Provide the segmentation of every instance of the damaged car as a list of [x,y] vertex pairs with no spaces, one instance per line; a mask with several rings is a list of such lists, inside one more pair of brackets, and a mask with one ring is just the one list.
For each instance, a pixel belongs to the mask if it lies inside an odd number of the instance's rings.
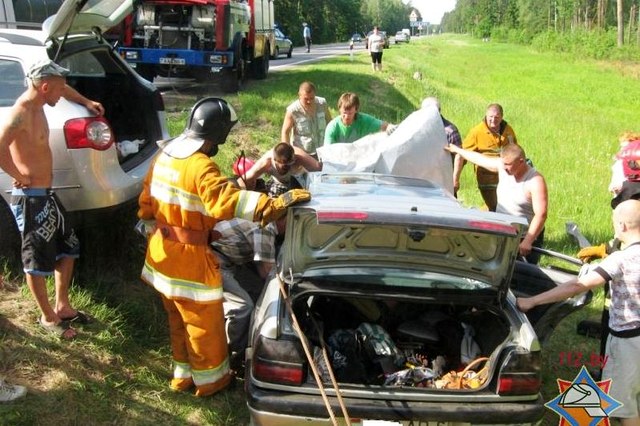
[[504,425],[535,424],[543,418],[545,408],[541,393],[541,345],[561,319],[591,302],[591,293],[586,293],[560,303],[540,306],[526,316],[516,308],[515,297],[542,292],[575,276],[571,269],[547,268],[521,262],[517,258],[518,244],[527,225],[523,218],[465,208],[447,191],[427,180],[372,173],[316,173],[309,174],[308,185],[313,200],[288,210],[286,232],[275,269],[256,304],[246,353],[245,386],[252,425],[329,425],[336,417],[338,424],[372,425],[483,424]]

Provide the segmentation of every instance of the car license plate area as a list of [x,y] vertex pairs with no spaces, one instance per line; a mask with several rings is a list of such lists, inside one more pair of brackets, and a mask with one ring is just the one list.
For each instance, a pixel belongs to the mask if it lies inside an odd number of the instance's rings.
[[185,59],[181,58],[162,57],[158,59],[160,64],[169,65],[185,65],[186,62]]

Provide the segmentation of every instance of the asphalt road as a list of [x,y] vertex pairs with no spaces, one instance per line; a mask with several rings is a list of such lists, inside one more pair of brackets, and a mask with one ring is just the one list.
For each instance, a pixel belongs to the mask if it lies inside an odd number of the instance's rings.
[[[270,60],[270,72],[276,72],[289,67],[308,63],[339,55],[348,55],[350,51],[348,42],[315,46],[312,44],[310,53],[307,53],[305,47],[294,47],[292,54],[292,58],[286,58],[286,56],[281,56],[277,59]],[[365,52],[365,47],[364,42],[354,43],[354,54]]]
[[[166,78],[159,77],[154,80],[154,84],[161,90],[167,111],[175,110],[178,104],[183,105],[185,100],[188,101],[192,98],[194,102],[205,93],[208,95],[224,95],[209,84],[199,83],[192,79]],[[269,73],[276,72],[300,65],[321,60],[339,55],[348,55],[350,51],[348,42],[322,45],[312,45],[308,54],[305,47],[294,47],[291,58],[288,58],[284,55],[279,56],[279,58],[270,60]],[[354,53],[363,54],[365,51],[364,42],[354,44]]]

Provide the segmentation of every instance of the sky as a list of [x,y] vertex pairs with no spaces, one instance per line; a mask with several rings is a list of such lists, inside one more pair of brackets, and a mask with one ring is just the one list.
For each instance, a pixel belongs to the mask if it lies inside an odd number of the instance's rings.
[[411,2],[412,5],[420,11],[424,22],[428,22],[431,24],[439,24],[444,13],[453,10],[456,4],[456,0],[403,0],[405,4]]

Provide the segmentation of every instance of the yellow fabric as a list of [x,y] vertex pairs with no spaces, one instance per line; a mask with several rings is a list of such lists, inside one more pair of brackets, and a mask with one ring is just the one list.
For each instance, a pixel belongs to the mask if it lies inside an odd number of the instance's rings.
[[[509,143],[517,143],[516,135],[510,125],[506,124],[502,133],[498,134],[491,131],[484,120],[471,129],[463,142],[463,148],[481,153],[488,156],[495,157],[499,156],[501,148]],[[497,200],[496,189],[498,181],[498,174],[487,170],[474,164],[477,183],[481,194],[487,208],[491,211],[495,211],[497,206]]]
[[577,257],[581,260],[586,263],[590,262],[595,259],[601,259],[607,257],[607,246],[603,243],[602,245],[586,247],[582,249],[577,253]]
[[503,130],[502,134],[498,134],[491,131],[484,120],[483,121],[471,129],[463,142],[463,149],[471,150],[495,157],[499,155],[501,147],[509,143],[517,143],[516,134],[508,123]]
[[261,219],[261,226],[265,226],[269,223],[277,220],[282,217],[290,206],[303,202],[309,201],[311,197],[309,191],[302,189],[292,189],[274,199],[264,210]]

